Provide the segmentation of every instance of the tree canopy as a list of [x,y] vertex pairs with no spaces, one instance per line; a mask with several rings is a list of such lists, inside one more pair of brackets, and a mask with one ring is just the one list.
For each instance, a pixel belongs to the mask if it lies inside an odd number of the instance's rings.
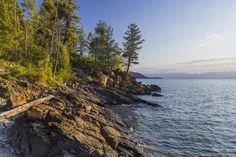
[[127,72],[128,74],[131,65],[134,64],[139,64],[138,59],[138,49],[139,51],[142,47],[141,45],[144,41],[144,39],[142,39],[141,32],[137,25],[135,24],[131,24],[128,26],[128,30],[125,33],[124,39],[126,40],[123,42],[124,50],[123,56],[126,60],[127,68]]
[[61,81],[68,79],[75,68],[81,68],[84,66],[72,68],[74,64],[72,62],[80,63],[74,65],[89,64],[88,67],[95,71],[112,70],[124,70],[124,62],[127,64],[127,73],[131,65],[138,63],[138,52],[141,48],[143,41],[141,37],[141,32],[137,25],[133,24],[129,26],[124,38],[123,48],[119,47],[118,42],[114,39],[113,32],[113,28],[103,21],[98,21],[93,32],[86,33],[82,26],[81,28],[80,18],[77,14],[78,7],[76,0],[44,0],[40,7],[37,7],[37,0],[24,0],[20,5],[17,0],[0,0],[0,58],[6,60],[12,61],[25,67],[29,67],[38,78],[45,80],[51,79]]

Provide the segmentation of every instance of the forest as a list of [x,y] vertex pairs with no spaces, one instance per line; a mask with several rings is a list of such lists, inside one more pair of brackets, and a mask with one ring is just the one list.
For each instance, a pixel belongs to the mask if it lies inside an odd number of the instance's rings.
[[79,7],[76,0],[44,0],[41,6],[38,7],[37,0],[24,0],[21,3],[17,0],[0,0],[0,66],[10,70],[20,76],[29,76],[35,79],[39,82],[63,82],[73,77],[78,77],[78,71],[82,70],[90,74],[95,72],[108,70],[117,71],[124,71],[128,74],[131,66],[138,63],[138,52],[142,47],[143,40],[140,29],[136,24],[130,24],[123,36],[124,36],[121,47],[113,37],[113,28],[103,21],[98,21],[93,32],[86,32],[81,25],[80,18],[78,14]]

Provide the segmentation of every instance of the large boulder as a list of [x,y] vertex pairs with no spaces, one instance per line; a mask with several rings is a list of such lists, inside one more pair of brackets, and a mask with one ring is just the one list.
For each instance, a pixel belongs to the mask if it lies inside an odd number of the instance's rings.
[[155,92],[157,92],[161,91],[161,88],[159,86],[155,85],[150,85],[151,90]]
[[14,91],[10,92],[9,100],[10,104],[12,107],[16,107],[24,104],[27,103],[27,98],[26,96],[23,92],[23,90],[21,93],[17,91],[12,92]]
[[108,76],[109,76],[109,77],[114,79],[115,75],[115,74],[112,70],[108,70],[103,73]]
[[114,85],[114,80],[113,79],[109,77],[107,83],[107,85],[112,86]]
[[107,83],[109,76],[104,74],[101,72],[98,74],[99,78],[99,82],[102,86],[106,86],[107,84]]
[[39,97],[42,93],[42,89],[46,94],[46,90],[40,87],[33,85],[30,83],[26,81],[18,81],[16,82],[11,80],[3,79],[0,82],[0,97],[7,99],[8,101],[7,103],[13,108],[24,104]]
[[123,82],[130,84],[134,83],[135,81],[136,83],[136,79],[129,73],[128,74],[125,72],[120,72],[119,74],[122,78]]
[[119,143],[120,143],[120,139],[121,135],[120,132],[113,128],[113,127],[106,126],[102,128],[101,132],[103,136],[106,140],[109,145],[114,149],[116,149]]
[[120,75],[116,75],[114,81],[115,86],[116,85],[120,85],[122,81],[122,77]]
[[157,97],[161,97],[162,95],[158,93],[152,93],[152,96]]

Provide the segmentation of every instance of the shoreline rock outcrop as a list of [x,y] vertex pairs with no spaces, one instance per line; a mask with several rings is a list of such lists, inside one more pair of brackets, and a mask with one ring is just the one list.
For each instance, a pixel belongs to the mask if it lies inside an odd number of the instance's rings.
[[[139,142],[127,131],[125,124],[116,117],[115,114],[105,107],[107,105],[114,105],[140,103],[144,103],[150,105],[157,105],[157,104],[140,99],[136,95],[150,94],[154,91],[159,91],[158,86],[147,86],[137,82],[116,87],[112,86],[101,86],[93,84],[91,85],[86,84],[77,86],[71,84],[60,86],[52,92],[48,92],[48,90],[44,88],[38,87],[29,83],[22,81],[14,83],[3,80],[0,84],[0,88],[1,92],[9,94],[2,95],[12,104],[7,109],[17,106],[22,103],[31,101],[44,95],[53,94],[55,97],[48,101],[32,107],[26,112],[16,118],[9,135],[11,144],[16,154],[22,156],[47,157],[59,157],[68,154],[85,157],[87,156],[102,157],[141,157],[146,155],[139,146]],[[14,98],[16,96],[19,98]]]
[[138,146],[134,139],[131,138],[126,130],[125,125],[115,118],[114,114],[109,110],[94,103],[95,101],[99,102],[100,100],[93,96],[92,96],[82,88],[75,90],[68,87],[62,87],[59,93],[50,101],[40,105],[33,107],[22,116],[24,117],[19,117],[14,123],[11,135],[12,139],[11,139],[13,147],[17,150],[18,155],[29,156],[31,155],[36,157],[51,156],[62,156],[66,152],[78,156],[104,156],[111,157],[122,156],[139,157],[143,156],[142,151],[137,148]]

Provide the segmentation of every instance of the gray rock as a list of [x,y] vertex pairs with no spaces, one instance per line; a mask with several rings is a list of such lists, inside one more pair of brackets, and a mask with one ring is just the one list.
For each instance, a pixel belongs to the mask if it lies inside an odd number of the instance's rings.
[[152,96],[157,97],[161,97],[162,95],[158,93],[152,93]]
[[157,92],[161,91],[161,88],[159,86],[155,85],[150,85],[151,90]]

